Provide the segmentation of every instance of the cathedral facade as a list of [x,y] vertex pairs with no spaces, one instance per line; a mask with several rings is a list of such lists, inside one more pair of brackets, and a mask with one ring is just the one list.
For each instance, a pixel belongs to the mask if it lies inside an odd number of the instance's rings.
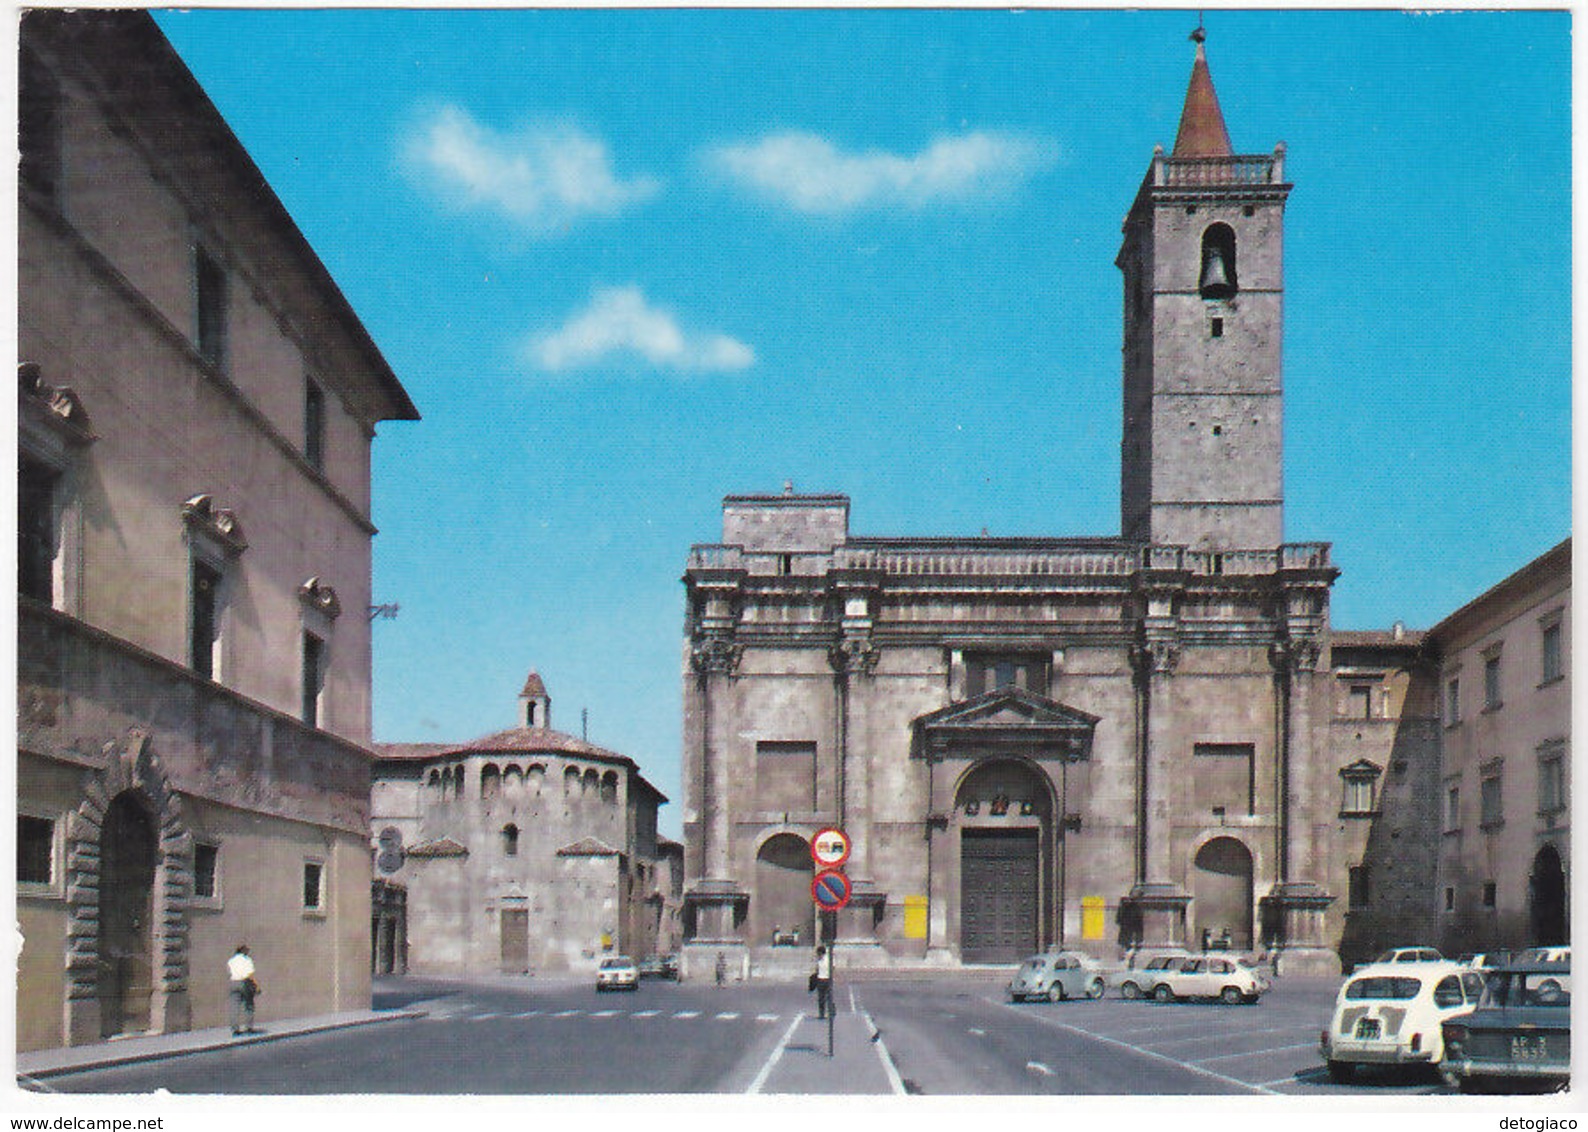
[[[1330,745],[1337,682],[1330,673],[1330,592],[1337,573],[1326,542],[1284,542],[1282,504],[1284,145],[1256,155],[1233,151],[1200,42],[1174,150],[1156,150],[1123,225],[1124,342],[1121,536],[1114,538],[872,538],[851,534],[844,495],[731,495],[725,500],[721,543],[693,547],[688,564],[684,678],[685,932],[699,955],[733,949],[752,965],[774,962],[771,941],[794,929],[838,939],[849,962],[1004,962],[1059,944],[1107,953],[1208,943],[1284,955],[1287,970],[1337,971],[1350,868],[1363,840],[1354,818],[1376,812],[1384,763]],[[809,839],[824,826],[840,826],[853,838],[851,903],[822,925],[812,911]]]

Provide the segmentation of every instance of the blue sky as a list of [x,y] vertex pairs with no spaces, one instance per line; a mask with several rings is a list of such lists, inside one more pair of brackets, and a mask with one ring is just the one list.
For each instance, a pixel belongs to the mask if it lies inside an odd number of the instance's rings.
[[[848,493],[855,533],[884,535],[1107,535],[1119,533],[1120,224],[1157,144],[1172,145],[1193,55],[1185,12],[206,10],[157,17],[346,293],[425,418],[382,426],[375,448],[376,598],[402,611],[375,626],[375,738],[388,741],[462,740],[509,726],[526,671],[539,669],[553,698],[553,723],[627,753],[667,795],[663,832],[678,834],[683,567],[690,544],[718,540],[723,495],[797,489]],[[1210,66],[1237,152],[1260,153],[1287,142],[1286,539],[1334,543],[1337,627],[1428,626],[1570,533],[1570,17],[1567,13],[1213,12],[1208,17]]]

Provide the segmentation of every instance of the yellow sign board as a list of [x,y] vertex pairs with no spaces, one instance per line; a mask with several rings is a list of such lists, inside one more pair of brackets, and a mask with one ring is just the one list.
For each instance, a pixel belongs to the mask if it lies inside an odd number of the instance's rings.
[[926,939],[928,920],[928,897],[923,895],[910,895],[904,897],[903,937],[907,939]]
[[1083,896],[1081,900],[1082,916],[1082,938],[1086,940],[1102,940],[1106,934],[1106,906],[1104,896]]

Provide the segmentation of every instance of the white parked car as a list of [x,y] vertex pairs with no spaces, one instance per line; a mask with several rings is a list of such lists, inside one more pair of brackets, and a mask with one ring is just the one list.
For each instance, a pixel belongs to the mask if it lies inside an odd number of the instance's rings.
[[1120,992],[1125,999],[1133,1000],[1150,997],[1167,969],[1176,966],[1182,961],[1191,957],[1189,952],[1175,951],[1154,956],[1138,968],[1127,969],[1112,976],[1110,981]]
[[637,990],[639,981],[639,970],[633,959],[627,956],[619,955],[605,957],[601,961],[597,971],[596,988],[598,992],[613,989]]
[[1332,1081],[1349,1082],[1359,1065],[1437,1065],[1443,1058],[1442,1022],[1476,1007],[1484,988],[1484,975],[1472,969],[1444,960],[1433,962],[1398,961],[1365,965],[1347,977],[1338,994],[1328,1029],[1320,1033],[1320,1049]]
[[1024,961],[1008,987],[1011,1001],[1020,1002],[1034,997],[1056,1002],[1069,998],[1101,999],[1105,990],[1105,978],[1103,970],[1095,959],[1083,953],[1071,951],[1034,955]]
[[1393,948],[1384,952],[1373,960],[1374,964],[1438,962],[1443,961],[1444,957],[1436,948],[1423,946]]
[[1231,957],[1198,956],[1184,959],[1177,964],[1165,969],[1153,989],[1153,996],[1159,1003],[1189,998],[1218,999],[1226,1004],[1255,1003],[1269,987],[1268,981],[1254,970]]

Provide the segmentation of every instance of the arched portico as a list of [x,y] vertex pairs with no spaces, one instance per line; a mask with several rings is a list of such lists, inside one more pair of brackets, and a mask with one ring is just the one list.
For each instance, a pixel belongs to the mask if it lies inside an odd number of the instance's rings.
[[1253,918],[1254,898],[1253,855],[1246,845],[1234,837],[1218,836],[1209,839],[1196,851],[1190,872],[1191,912],[1191,945],[1227,942],[1230,948],[1242,952],[1254,947]]

